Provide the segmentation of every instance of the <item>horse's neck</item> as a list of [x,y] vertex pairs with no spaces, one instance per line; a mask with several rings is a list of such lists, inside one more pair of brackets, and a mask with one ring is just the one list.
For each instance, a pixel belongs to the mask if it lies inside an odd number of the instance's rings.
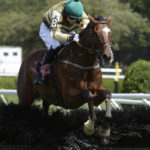
[[[88,66],[97,65],[98,61],[97,63],[97,59],[96,54],[90,54],[88,50],[82,47],[78,47],[80,46],[74,43],[71,44],[63,48],[60,53],[59,59],[64,60],[66,60],[83,66]],[[87,42],[83,43],[86,45],[84,46],[87,46],[88,49],[88,45],[85,43]],[[84,41],[85,40],[81,41],[84,42]]]
[[83,65],[88,66],[96,65],[97,63],[97,58],[95,54],[91,54],[84,49],[82,49],[83,53],[79,53],[78,58],[78,62]]
[[65,59],[71,62],[76,63],[83,66],[90,66],[97,65],[98,63],[96,54],[91,54],[86,50],[88,49],[85,49],[81,47],[80,47],[77,45],[73,46],[68,49],[70,51],[69,54],[67,54]]
[[81,38],[80,39],[80,44],[84,46],[84,47],[91,48],[91,44],[90,46],[91,40],[90,42],[91,38],[91,36],[90,38],[91,34],[90,31],[86,31],[84,34],[84,36],[83,34]]
[[93,65],[98,63],[96,54],[92,53],[91,54],[91,49],[93,49],[92,45],[91,44],[91,35],[90,31],[91,33],[90,29],[88,32],[87,30],[81,38],[80,41],[81,46],[79,50],[80,61],[84,63],[89,65]]

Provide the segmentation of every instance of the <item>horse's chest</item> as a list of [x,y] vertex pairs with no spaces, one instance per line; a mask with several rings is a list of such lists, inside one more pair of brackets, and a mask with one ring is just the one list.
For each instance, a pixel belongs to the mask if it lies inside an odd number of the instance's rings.
[[96,90],[100,88],[101,84],[101,79],[99,78],[89,78],[91,79],[88,78],[86,79],[84,79],[80,81],[80,85],[81,89],[91,89]]
[[102,81],[100,73],[97,69],[97,71],[87,71],[81,72],[75,71],[73,72],[72,70],[70,74],[69,72],[69,78],[67,78],[67,82],[69,80],[73,86],[79,89],[79,88],[83,90],[86,89],[84,90],[89,89],[99,89],[99,88],[101,84],[101,79]]
[[100,85],[100,82],[98,81],[93,81],[95,80],[91,81],[81,81],[80,83],[81,89],[91,89],[95,90],[99,89]]

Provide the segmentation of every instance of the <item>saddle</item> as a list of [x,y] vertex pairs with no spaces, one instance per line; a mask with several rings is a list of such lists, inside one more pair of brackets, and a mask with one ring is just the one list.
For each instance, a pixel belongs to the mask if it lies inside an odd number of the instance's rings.
[[63,45],[60,46],[55,49],[54,50],[51,46],[51,49],[46,52],[42,59],[38,61],[36,61],[34,67],[32,69],[33,72],[36,73],[36,74],[38,77],[40,73],[41,78],[44,82],[45,78],[45,76],[50,74],[51,73],[50,68],[50,66],[52,66],[56,60],[57,58],[58,52],[65,46]]

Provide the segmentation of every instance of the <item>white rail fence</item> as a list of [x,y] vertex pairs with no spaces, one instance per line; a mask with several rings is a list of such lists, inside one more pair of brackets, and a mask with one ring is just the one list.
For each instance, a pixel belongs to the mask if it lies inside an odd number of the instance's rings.
[[[122,73],[122,69],[118,68],[120,69],[116,70],[115,68],[101,68],[103,74],[102,75],[103,78],[106,79],[114,79],[114,81],[117,77],[119,79],[123,79],[126,77],[124,75],[120,75]],[[117,72],[119,73],[117,73],[118,75],[116,75],[116,71]]]
[[[130,104],[141,105],[145,105],[150,106],[150,94],[138,93],[112,93],[111,106],[115,109],[121,109],[119,105],[120,104]],[[7,105],[7,101],[4,96],[5,94],[9,95],[7,94],[16,95],[17,93],[17,91],[15,90],[6,89],[4,90],[0,90],[0,96],[3,102]],[[100,105],[99,108],[100,109],[101,109]]]

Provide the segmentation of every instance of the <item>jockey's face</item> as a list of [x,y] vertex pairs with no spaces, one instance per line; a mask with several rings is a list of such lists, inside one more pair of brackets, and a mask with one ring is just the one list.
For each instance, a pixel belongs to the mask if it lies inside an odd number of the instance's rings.
[[77,19],[73,18],[72,18],[68,16],[67,19],[67,21],[71,24],[72,24],[76,23]]

